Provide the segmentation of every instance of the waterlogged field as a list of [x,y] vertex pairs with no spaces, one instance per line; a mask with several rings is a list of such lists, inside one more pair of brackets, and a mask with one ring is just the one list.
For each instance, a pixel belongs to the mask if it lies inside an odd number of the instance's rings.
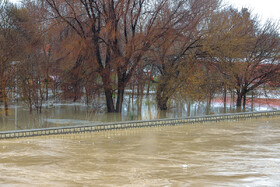
[[153,186],[250,186],[280,186],[280,128],[279,117],[265,118],[253,120],[198,124],[172,127],[160,127],[111,131],[59,136],[49,136],[24,139],[0,140],[0,185],[37,186]]

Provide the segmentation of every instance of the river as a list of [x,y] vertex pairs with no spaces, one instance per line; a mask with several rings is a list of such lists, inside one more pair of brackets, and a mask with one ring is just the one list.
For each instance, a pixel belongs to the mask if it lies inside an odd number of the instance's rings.
[[40,137],[6,140],[0,140],[0,185],[37,186],[122,186],[163,186],[167,187],[176,186],[265,186],[280,186],[280,130],[279,117],[265,118],[254,120],[210,123],[168,127],[159,127],[110,131],[58,136],[44,136]]

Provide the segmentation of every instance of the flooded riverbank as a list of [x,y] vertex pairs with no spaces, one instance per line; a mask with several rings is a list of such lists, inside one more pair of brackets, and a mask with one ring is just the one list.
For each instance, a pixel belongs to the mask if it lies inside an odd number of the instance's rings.
[[[117,114],[107,113],[103,110],[96,107],[88,106],[82,103],[55,103],[48,107],[44,106],[42,113],[33,112],[32,114],[29,113],[29,109],[22,104],[12,105],[9,108],[9,116],[6,117],[4,114],[0,115],[0,131],[20,130],[27,129],[32,129],[54,127],[78,125],[84,125],[105,122],[118,122],[123,121],[146,120],[150,120],[168,118],[192,117],[205,115],[241,112],[236,109],[235,104],[228,99],[226,104],[220,99],[216,99],[212,101],[211,105],[209,105],[205,102],[185,102],[173,100],[170,104],[170,109],[165,112],[158,111],[152,98],[146,97],[141,102],[135,99],[132,103],[132,98],[125,98],[125,101],[122,114]],[[247,108],[241,111],[251,112],[252,111],[263,111],[280,110],[280,104],[279,100],[275,100],[255,99],[253,104],[249,103]]]
[[77,186],[82,185],[93,186],[280,186],[280,174],[280,127],[279,123],[280,117],[232,122],[226,122],[199,124],[174,127],[161,127],[142,129],[134,129],[60,136],[40,137],[26,139],[4,140],[0,142],[0,185],[23,185],[28,186],[33,185]]

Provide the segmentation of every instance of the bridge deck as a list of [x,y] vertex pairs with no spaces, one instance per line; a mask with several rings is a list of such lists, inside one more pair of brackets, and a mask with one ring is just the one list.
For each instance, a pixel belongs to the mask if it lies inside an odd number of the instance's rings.
[[0,139],[30,137],[48,135],[54,135],[76,133],[91,132],[98,131],[111,130],[133,128],[149,127],[158,126],[179,125],[183,125],[197,123],[209,122],[213,121],[232,120],[237,120],[251,118],[267,117],[272,116],[280,115],[280,111],[268,111],[264,112],[250,112],[242,113],[226,114],[203,116],[183,118],[163,119],[144,121],[133,121],[119,122],[103,123],[97,124],[97,123],[85,125],[72,126],[56,127],[37,129],[32,129],[9,131],[0,131]]

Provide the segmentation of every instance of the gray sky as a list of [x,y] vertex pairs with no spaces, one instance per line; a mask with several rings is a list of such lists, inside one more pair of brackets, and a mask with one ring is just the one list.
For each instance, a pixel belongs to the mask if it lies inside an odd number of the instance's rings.
[[225,0],[225,3],[230,4],[239,9],[243,7],[245,7],[252,11],[254,13],[252,14],[257,14],[262,22],[264,22],[269,19],[275,21],[279,21],[280,19],[280,0]]

